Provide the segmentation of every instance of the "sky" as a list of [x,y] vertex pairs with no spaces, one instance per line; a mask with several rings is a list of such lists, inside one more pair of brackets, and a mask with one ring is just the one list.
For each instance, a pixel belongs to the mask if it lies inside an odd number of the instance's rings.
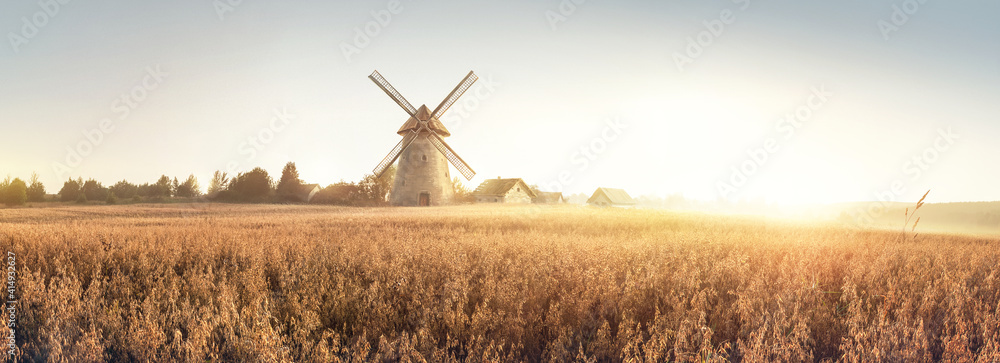
[[494,177],[520,177],[547,190],[589,194],[599,186],[623,188],[633,195],[679,195],[698,200],[760,201],[781,204],[830,203],[884,199],[912,202],[932,188],[931,202],[1000,200],[1000,119],[1000,3],[993,1],[803,1],[779,0],[675,1],[350,1],[183,0],[166,2],[52,0],[0,2],[0,140],[0,173],[27,180],[34,171],[52,194],[69,178],[93,178],[109,186],[117,181],[153,182],[162,174],[181,179],[193,173],[205,188],[215,169],[235,173],[261,166],[277,178],[285,162],[295,162],[303,180],[324,185],[361,179],[401,139],[395,132],[408,116],[366,77],[376,68],[410,103],[434,108],[471,69],[481,78],[441,119],[453,135],[445,140],[478,172],[468,187]]

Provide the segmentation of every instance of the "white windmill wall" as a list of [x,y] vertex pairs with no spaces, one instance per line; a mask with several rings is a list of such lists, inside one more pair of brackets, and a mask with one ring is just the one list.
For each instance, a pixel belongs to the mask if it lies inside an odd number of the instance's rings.
[[393,186],[388,199],[392,205],[405,206],[418,206],[420,193],[427,192],[430,196],[430,205],[447,205],[452,203],[454,192],[451,181],[448,160],[430,142],[425,135],[421,135],[411,143],[401,155],[398,163]]

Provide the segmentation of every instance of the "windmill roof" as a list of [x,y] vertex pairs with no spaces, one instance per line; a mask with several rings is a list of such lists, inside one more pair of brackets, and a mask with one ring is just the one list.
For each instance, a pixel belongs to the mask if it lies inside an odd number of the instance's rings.
[[587,203],[590,203],[596,199],[599,195],[605,195],[611,202],[613,204],[634,205],[636,203],[632,197],[626,192],[622,189],[612,188],[598,188],[588,200]]
[[506,194],[513,187],[520,184],[527,194],[535,199],[536,195],[521,178],[517,178],[502,179],[498,178],[496,179],[489,179],[480,184],[472,193],[474,195],[484,195],[497,196]]
[[442,122],[435,118],[432,118],[430,112],[426,106],[427,105],[422,105],[417,111],[416,115],[409,118],[396,133],[402,135],[414,129],[418,129],[420,120],[426,120],[429,128],[436,132],[439,136],[446,137],[451,135]]
[[410,130],[418,127],[419,121],[414,117],[410,117],[400,128],[397,132],[399,134],[404,134]]

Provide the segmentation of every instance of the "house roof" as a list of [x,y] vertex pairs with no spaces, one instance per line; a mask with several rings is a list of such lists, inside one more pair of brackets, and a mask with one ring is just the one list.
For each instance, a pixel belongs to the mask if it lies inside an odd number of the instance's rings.
[[537,202],[545,203],[549,203],[558,202],[564,200],[563,196],[561,192],[537,192]]
[[607,197],[612,204],[629,205],[633,205],[637,203],[623,189],[609,188],[598,188],[588,200],[587,203],[595,201],[598,196],[603,195]]
[[498,178],[496,179],[490,179],[486,180],[473,191],[472,195],[481,196],[498,196],[505,195],[509,190],[519,184],[522,188],[530,197],[534,198],[537,196],[531,189],[522,179],[518,178],[502,179]]
[[319,184],[302,184],[300,189],[298,193],[296,193],[300,200],[305,201],[309,201],[312,197],[320,188]]

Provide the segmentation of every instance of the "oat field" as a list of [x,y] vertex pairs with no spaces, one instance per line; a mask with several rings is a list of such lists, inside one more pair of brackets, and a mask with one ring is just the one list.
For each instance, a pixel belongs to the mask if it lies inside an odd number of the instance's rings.
[[0,249],[15,261],[14,303],[6,303],[1,339],[8,343],[13,333],[15,361],[85,362],[90,361],[529,361],[744,361],[1000,361],[1000,239],[926,234],[902,241],[897,232],[857,230],[841,226],[638,210],[604,210],[576,207],[353,208],[214,204],[108,206],[0,209]]

